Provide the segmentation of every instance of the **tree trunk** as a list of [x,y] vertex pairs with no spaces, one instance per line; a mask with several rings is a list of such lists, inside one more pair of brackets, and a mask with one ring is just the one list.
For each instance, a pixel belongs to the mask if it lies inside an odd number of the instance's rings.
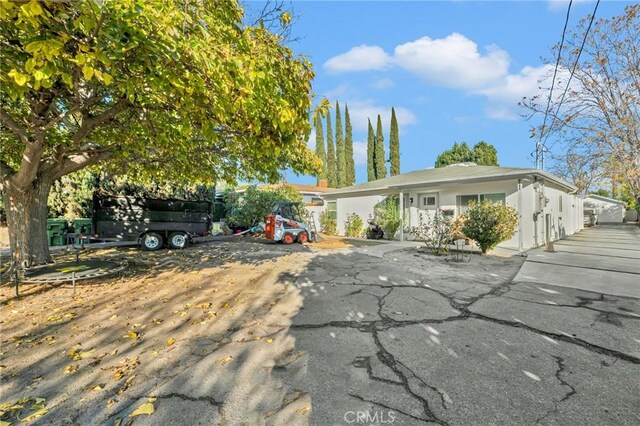
[[51,186],[53,181],[39,176],[26,188],[17,187],[10,179],[5,186],[5,205],[12,258],[14,266],[29,267],[52,262],[49,250],[47,232],[47,219],[48,215],[47,202]]

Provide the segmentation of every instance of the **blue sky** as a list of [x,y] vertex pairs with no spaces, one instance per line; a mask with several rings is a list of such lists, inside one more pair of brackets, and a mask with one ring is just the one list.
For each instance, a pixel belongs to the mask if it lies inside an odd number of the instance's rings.
[[[289,45],[298,53],[303,54],[313,62],[316,74],[313,86],[316,101],[324,97],[349,106],[354,132],[357,183],[366,181],[366,123],[369,116],[373,123],[378,113],[382,115],[386,144],[388,139],[390,109],[394,105],[400,124],[401,172],[432,167],[438,154],[456,142],[466,141],[471,145],[482,139],[497,148],[500,165],[515,167],[533,167],[532,152],[535,142],[530,136],[531,123],[523,120],[517,103],[522,97],[538,94],[538,79],[550,69],[544,67],[541,58],[550,56],[550,47],[559,42],[569,1],[552,1],[514,1],[474,2],[470,1],[430,2],[425,1],[395,2],[369,1],[327,2],[295,1],[292,8],[296,17],[292,37],[299,39]],[[574,0],[571,11],[570,27],[592,12],[595,2]],[[610,17],[622,14],[627,2],[605,1],[599,5],[597,17]],[[313,184],[315,178],[287,173],[287,181]],[[309,144],[313,146],[316,138],[312,133]]]

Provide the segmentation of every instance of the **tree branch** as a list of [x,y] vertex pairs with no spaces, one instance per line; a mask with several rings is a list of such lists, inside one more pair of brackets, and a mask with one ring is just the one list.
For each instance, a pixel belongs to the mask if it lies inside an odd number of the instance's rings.
[[19,124],[18,122],[13,119],[10,115],[4,108],[0,108],[0,121],[8,128],[15,133],[22,142],[26,144],[28,142],[29,136],[26,129]]
[[86,114],[83,114],[83,120],[81,125],[77,132],[70,138],[76,143],[82,142],[92,131],[95,127],[108,121],[131,106],[131,104],[127,99],[122,99],[110,108],[99,114],[94,116],[90,116]]
[[54,176],[56,180],[67,174],[80,170],[101,160],[107,159],[114,153],[111,151],[101,151],[97,152],[93,151],[89,151],[82,154],[72,155],[67,158],[65,162],[58,167]]

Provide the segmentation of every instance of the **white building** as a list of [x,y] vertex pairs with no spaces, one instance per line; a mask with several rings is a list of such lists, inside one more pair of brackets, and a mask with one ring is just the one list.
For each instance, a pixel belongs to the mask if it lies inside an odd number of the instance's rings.
[[584,198],[584,208],[593,208],[598,216],[598,223],[622,223],[625,216],[625,203],[621,201],[606,197],[593,194],[591,194]]
[[488,200],[499,201],[516,209],[520,215],[517,231],[513,238],[499,245],[503,247],[521,250],[543,245],[546,241],[559,239],[579,231],[583,225],[583,199],[575,195],[577,188],[560,178],[541,170],[490,166],[478,166],[473,163],[462,163],[441,168],[420,170],[331,191],[324,195],[328,210],[335,211],[339,233],[344,233],[344,227],[347,216],[352,213],[358,214],[365,222],[373,214],[375,205],[390,196],[398,196],[405,220],[396,238],[403,240],[410,229],[419,225],[421,217],[439,210],[444,214],[454,217],[464,212],[469,202]]

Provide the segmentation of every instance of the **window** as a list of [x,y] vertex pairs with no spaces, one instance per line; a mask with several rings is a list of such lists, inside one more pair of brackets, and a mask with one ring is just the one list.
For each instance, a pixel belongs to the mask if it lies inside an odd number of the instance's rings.
[[419,208],[425,210],[436,210],[438,206],[437,198],[437,194],[432,193],[428,194],[423,193],[418,195],[419,203]]
[[495,193],[491,194],[480,194],[480,202],[485,201],[498,202],[502,204],[505,204],[505,193]]
[[494,202],[504,204],[506,203],[506,193],[490,193],[488,194],[484,194],[462,195],[457,197],[458,203],[458,209],[460,214],[465,214],[469,207],[469,204],[473,202],[478,203],[486,201]]
[[333,219],[337,219],[337,202],[335,201],[331,201],[327,203],[327,210],[329,218]]

